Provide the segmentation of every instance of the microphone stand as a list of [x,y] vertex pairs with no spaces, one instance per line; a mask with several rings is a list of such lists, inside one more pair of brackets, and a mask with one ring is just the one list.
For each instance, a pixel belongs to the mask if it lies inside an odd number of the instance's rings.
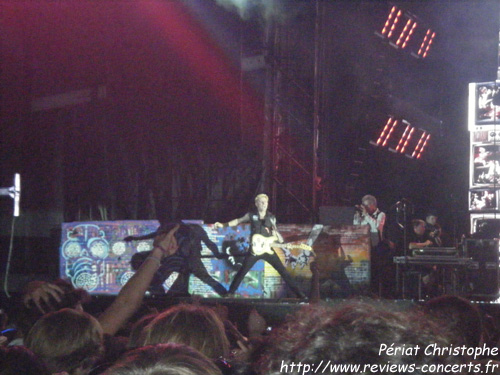
[[[407,253],[407,236],[407,219],[408,205],[412,203],[408,200],[408,199],[404,198],[403,199],[395,204],[397,215],[397,223],[399,227],[403,230],[403,242],[404,254],[405,258],[408,254]],[[400,220],[399,212],[402,211],[403,213],[403,223],[400,223],[399,218]]]
[[407,239],[407,207],[405,201],[402,206],[403,216],[404,228],[403,237],[404,255],[406,258],[408,250],[407,244],[408,246]]
[[[404,198],[395,204],[397,215],[397,223],[400,228],[403,229],[403,244],[404,250],[403,254],[405,259],[403,273],[403,279],[401,291],[402,293],[402,298],[405,298],[405,281],[404,281],[406,270],[406,259],[408,255],[407,232],[407,218],[408,204],[412,203],[408,200]],[[399,293],[400,287],[399,264],[397,265],[396,286]],[[403,224],[401,224],[399,220],[400,218],[399,213],[401,210],[403,213]]]

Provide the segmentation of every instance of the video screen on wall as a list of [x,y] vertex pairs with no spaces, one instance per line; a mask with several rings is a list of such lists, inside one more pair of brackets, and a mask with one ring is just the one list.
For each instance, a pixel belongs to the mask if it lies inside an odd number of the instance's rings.
[[500,184],[500,144],[477,144],[472,146],[471,168],[470,175],[472,179],[471,183],[471,187],[491,186]]
[[493,128],[496,124],[500,125],[500,86],[494,82],[487,82],[485,83],[471,83],[469,87],[469,130],[473,131],[479,128]]
[[476,234],[482,233],[484,238],[500,238],[500,214],[490,213],[486,214],[471,214],[471,233]]
[[480,211],[497,210],[498,206],[497,191],[494,189],[477,189],[469,191],[469,211]]

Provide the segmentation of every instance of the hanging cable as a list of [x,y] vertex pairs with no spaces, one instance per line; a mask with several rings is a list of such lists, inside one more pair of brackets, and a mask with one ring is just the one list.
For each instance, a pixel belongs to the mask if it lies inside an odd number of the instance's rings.
[[11,297],[8,291],[8,283],[10,268],[11,260],[13,251],[14,233],[15,228],[16,216],[12,216],[11,232],[9,244],[8,258],[7,259],[5,272],[4,283],[3,287],[5,293],[8,298],[12,298]]

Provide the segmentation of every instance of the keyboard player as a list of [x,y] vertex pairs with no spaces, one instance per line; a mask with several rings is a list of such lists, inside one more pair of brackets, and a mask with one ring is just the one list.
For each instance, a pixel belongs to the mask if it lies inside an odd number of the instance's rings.
[[434,245],[433,241],[429,237],[426,231],[426,222],[422,220],[418,219],[414,219],[412,222],[412,226],[413,230],[409,237],[408,246],[409,250],[420,249]]
[[[409,250],[420,249],[433,246],[434,242],[428,237],[428,233],[426,230],[426,222],[420,219],[415,219],[411,221],[413,230],[409,238],[408,245]],[[436,266],[419,266],[420,270],[423,289],[425,294],[431,296],[439,295],[439,286]]]

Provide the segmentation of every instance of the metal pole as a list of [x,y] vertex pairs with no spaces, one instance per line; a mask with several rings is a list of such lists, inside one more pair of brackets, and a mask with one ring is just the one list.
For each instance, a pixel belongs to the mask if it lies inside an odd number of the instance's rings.
[[314,47],[314,93],[313,134],[313,153],[312,190],[312,201],[311,208],[312,214],[311,221],[314,222],[317,216],[317,190],[316,190],[318,179],[318,152],[319,140],[320,118],[321,77],[320,70],[321,46],[321,31],[322,11],[323,9],[321,0],[316,0],[315,34]]
[[263,141],[262,166],[262,174],[261,187],[265,192],[272,188],[271,197],[272,210],[274,211],[276,203],[274,195],[274,188],[271,184],[273,169],[274,158],[273,143],[273,123],[274,101],[274,63],[273,59],[274,49],[274,25],[272,20],[269,20],[265,28],[265,46],[264,46],[266,62],[266,78],[265,97],[264,118]]

